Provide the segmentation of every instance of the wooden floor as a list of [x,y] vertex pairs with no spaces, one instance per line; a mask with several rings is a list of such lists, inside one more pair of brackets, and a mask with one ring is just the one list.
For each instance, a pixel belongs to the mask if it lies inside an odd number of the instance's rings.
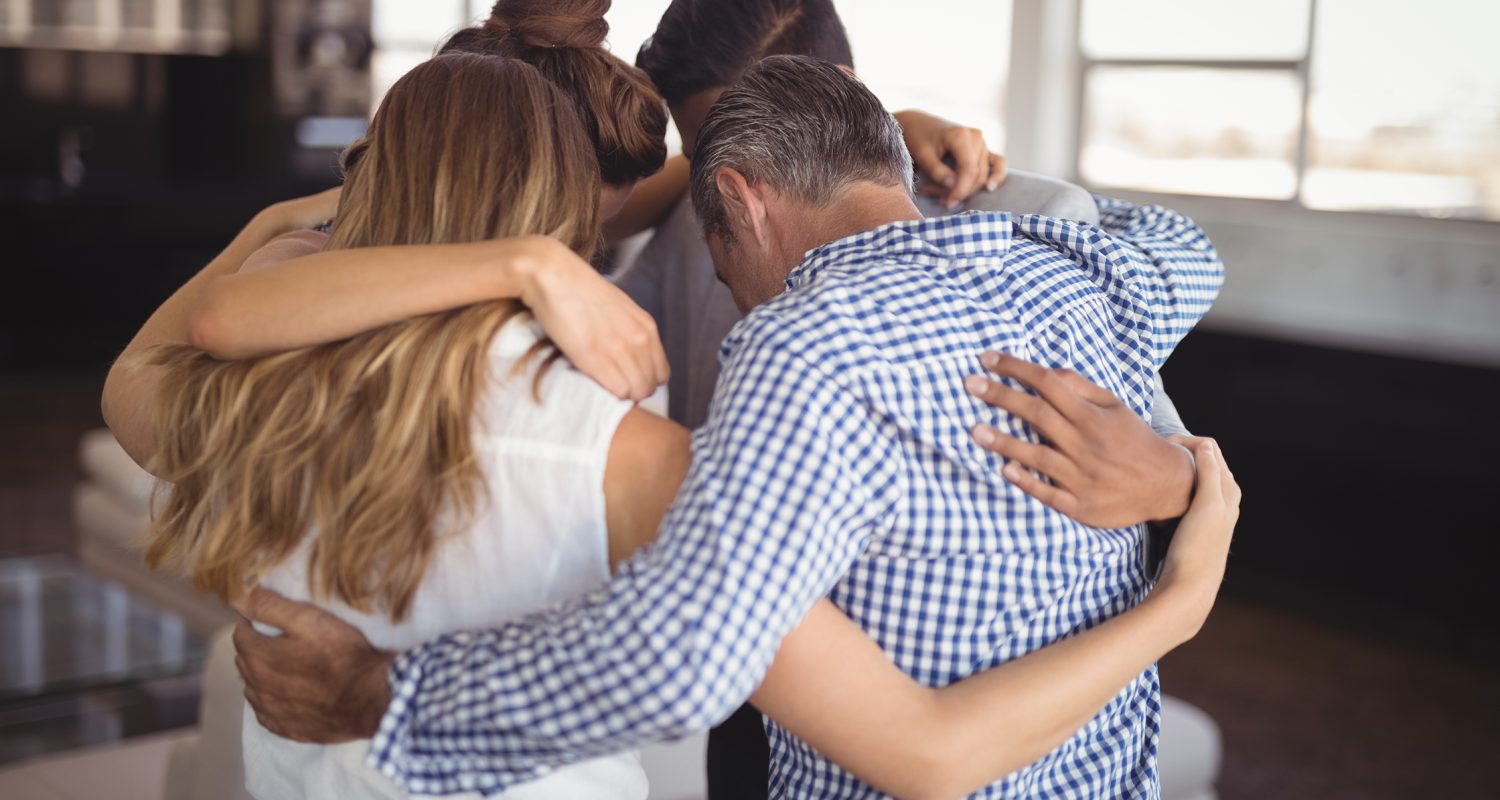
[[[1495,726],[1500,717],[1500,684],[1495,667],[1450,655],[1445,649],[1414,645],[1410,637],[1380,637],[1378,624],[1330,625],[1327,615],[1290,613],[1287,603],[1263,602],[1232,584],[1200,637],[1162,661],[1164,689],[1205,709],[1223,728],[1226,752],[1219,789],[1226,800],[1273,798],[1460,798],[1496,796],[1485,764],[1500,740]],[[0,457],[0,557],[69,550],[72,540],[67,497],[77,477],[75,447],[80,434],[100,424],[97,403],[100,375],[72,372],[0,380],[0,439],[9,445]],[[1240,530],[1238,537],[1255,536],[1254,530]]]

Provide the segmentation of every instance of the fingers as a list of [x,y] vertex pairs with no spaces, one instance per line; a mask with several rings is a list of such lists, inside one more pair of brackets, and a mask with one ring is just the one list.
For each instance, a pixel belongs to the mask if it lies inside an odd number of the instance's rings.
[[656,372],[656,385],[660,386],[666,384],[670,378],[670,366],[655,321],[647,315],[647,320],[650,324],[652,333],[652,355]]
[[1062,488],[1048,484],[1023,468],[1017,462],[1010,462],[1002,469],[1002,473],[1007,480],[1025,493],[1053,509],[1069,517],[1075,517],[1079,509],[1077,498]]
[[1218,457],[1222,467],[1220,471],[1222,489],[1226,505],[1237,513],[1242,499],[1242,491],[1227,463],[1223,458],[1220,450]]
[[1068,369],[1061,369],[1054,372],[1067,387],[1084,399],[1101,406],[1111,406],[1121,403],[1120,399],[1111,391],[1092,382],[1075,371]]
[[630,400],[632,394],[631,383],[626,371],[612,361],[608,361],[595,364],[575,363],[581,371],[590,377],[609,393],[622,400]]
[[1068,458],[1049,447],[1024,441],[986,425],[979,425],[972,430],[974,440],[985,449],[1000,455],[1012,462],[1016,462],[1047,477],[1062,487],[1075,486],[1075,481],[1079,477],[1076,465]]
[[650,397],[660,385],[666,381],[668,371],[664,349],[654,322],[648,317],[644,320],[637,320],[638,327],[630,336],[628,356],[632,362],[628,365],[631,376],[631,399],[637,401]]
[[990,167],[989,154],[980,132],[971,128],[953,127],[943,136],[947,152],[957,168],[954,180],[943,200],[948,210],[956,210],[959,205],[988,183]]
[[1204,438],[1199,440],[1193,448],[1193,452],[1197,470],[1197,488],[1191,506],[1218,508],[1225,504],[1224,484],[1222,478],[1223,467],[1216,443],[1211,439]]
[[1004,155],[992,152],[989,156],[990,164],[989,177],[986,186],[987,191],[995,191],[1003,182],[1007,173],[1007,161]]
[[955,185],[957,175],[942,161],[942,151],[937,147],[926,142],[910,148],[915,165],[929,181],[929,186],[924,188],[924,193],[930,196],[939,196]]
[[969,376],[965,384],[970,394],[987,403],[1008,412],[1026,422],[1063,452],[1073,452],[1078,445],[1080,437],[1078,429],[1047,400],[978,376]]
[[1076,383],[1065,380],[1060,371],[1054,370],[1004,354],[986,353],[980,356],[981,363],[992,373],[1013,379],[1034,390],[1063,417],[1068,420],[1077,420],[1088,411],[1075,387]]
[[245,598],[235,605],[235,610],[248,619],[278,628],[287,636],[299,633],[307,633],[313,615],[320,613],[315,606],[289,600],[277,593],[257,585]]

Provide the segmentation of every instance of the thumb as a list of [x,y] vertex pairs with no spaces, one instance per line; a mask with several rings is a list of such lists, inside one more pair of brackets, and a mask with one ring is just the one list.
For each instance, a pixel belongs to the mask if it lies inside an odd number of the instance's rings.
[[1206,507],[1222,506],[1224,502],[1224,492],[1220,474],[1222,467],[1217,445],[1213,439],[1203,438],[1194,444],[1192,450],[1196,464],[1197,471],[1196,488],[1191,506],[1197,507],[1201,504]]
[[932,182],[949,189],[954,185],[956,178],[955,172],[944,163],[940,150],[933,145],[924,143],[911,150],[913,160],[918,169]]
[[293,634],[298,625],[298,620],[305,617],[304,611],[312,606],[290,600],[275,592],[257,585],[242,599],[234,604],[234,609],[247,619],[280,629],[287,635]]

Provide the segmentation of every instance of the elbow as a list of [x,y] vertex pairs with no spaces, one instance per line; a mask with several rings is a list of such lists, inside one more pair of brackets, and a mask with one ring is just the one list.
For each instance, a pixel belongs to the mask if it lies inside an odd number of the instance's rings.
[[669,703],[668,730],[660,732],[668,738],[681,738],[704,732],[724,722],[747,701],[762,675],[746,673],[726,679],[722,672],[725,666],[712,664],[706,648],[691,647],[681,652],[683,667],[677,670],[678,680],[674,689],[675,699]]
[[[889,786],[880,787],[902,800],[956,800],[967,797],[1025,765],[1024,761],[1017,763],[977,763],[974,755],[965,749],[968,736],[949,725],[917,726],[926,729],[909,738],[907,749],[899,756],[903,763],[898,775],[893,775]],[[997,747],[1008,748],[1009,744],[1003,741],[992,743]]]
[[954,750],[943,750],[925,743],[918,746],[918,751],[909,755],[909,779],[904,785],[891,787],[892,794],[904,800],[959,800],[968,796],[980,787],[968,785],[962,778],[963,765],[956,763]]
[[227,328],[223,313],[210,295],[205,297],[191,313],[187,323],[186,337],[190,345],[217,358],[225,359],[235,357],[225,332]]

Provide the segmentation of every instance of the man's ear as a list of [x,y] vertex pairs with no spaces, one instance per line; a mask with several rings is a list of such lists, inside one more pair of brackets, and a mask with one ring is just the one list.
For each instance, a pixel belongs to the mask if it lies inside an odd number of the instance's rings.
[[751,185],[743,175],[732,167],[721,167],[715,174],[716,186],[723,200],[732,228],[750,232],[759,245],[765,246],[768,242],[768,228],[766,222],[767,209],[765,199],[758,188]]

